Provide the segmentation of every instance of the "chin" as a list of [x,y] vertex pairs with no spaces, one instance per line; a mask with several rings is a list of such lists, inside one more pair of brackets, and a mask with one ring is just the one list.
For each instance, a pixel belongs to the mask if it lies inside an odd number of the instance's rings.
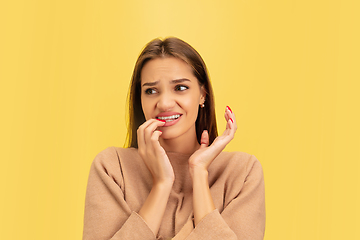
[[165,140],[169,140],[174,139],[180,136],[178,135],[180,134],[173,132],[175,131],[163,131],[163,132],[160,137],[161,138]]
[[165,140],[168,140],[176,138],[177,137],[172,136],[172,134],[167,134],[163,132],[161,136],[159,137]]

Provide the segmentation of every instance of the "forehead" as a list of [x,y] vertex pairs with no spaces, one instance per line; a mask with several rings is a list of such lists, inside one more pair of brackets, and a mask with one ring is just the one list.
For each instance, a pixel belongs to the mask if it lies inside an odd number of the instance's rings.
[[180,79],[182,78],[186,78],[192,81],[197,81],[197,80],[193,73],[192,67],[182,60],[177,58],[171,57],[166,57],[164,58],[159,58],[153,59],[147,62],[142,69],[141,74],[141,83],[156,81]]

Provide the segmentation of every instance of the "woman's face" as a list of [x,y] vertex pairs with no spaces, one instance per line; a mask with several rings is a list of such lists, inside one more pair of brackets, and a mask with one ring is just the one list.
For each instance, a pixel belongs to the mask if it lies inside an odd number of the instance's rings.
[[197,78],[193,74],[192,69],[189,65],[180,59],[172,57],[167,57],[163,58],[158,58],[151,60],[145,64],[141,72],[141,99],[142,107],[146,120],[153,119],[159,119],[166,120],[166,124],[158,129],[163,132],[161,136],[164,139],[173,139],[178,137],[182,137],[189,140],[196,137],[195,124],[197,117],[199,105],[203,103],[205,98],[204,91],[199,85]]

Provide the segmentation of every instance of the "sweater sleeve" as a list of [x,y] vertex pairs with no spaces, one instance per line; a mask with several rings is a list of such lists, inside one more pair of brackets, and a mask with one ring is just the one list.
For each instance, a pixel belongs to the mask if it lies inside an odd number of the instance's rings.
[[156,240],[155,236],[144,220],[135,212],[131,211],[124,198],[122,173],[118,155],[112,146],[99,153],[95,158],[91,166],[88,181],[85,202],[83,240],[110,240],[131,240],[135,239],[140,240]]
[[204,217],[188,236],[185,240],[200,240],[204,239],[211,240],[220,240],[224,239],[229,240],[260,240],[264,238],[265,226],[265,202],[264,181],[262,168],[260,162],[253,156],[251,156],[246,172],[248,173],[241,188],[239,188],[237,196],[230,201],[221,213],[216,209]]

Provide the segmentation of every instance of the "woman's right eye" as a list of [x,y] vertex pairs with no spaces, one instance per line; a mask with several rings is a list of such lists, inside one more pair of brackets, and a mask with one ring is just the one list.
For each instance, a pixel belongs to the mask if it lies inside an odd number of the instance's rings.
[[150,95],[157,93],[156,92],[156,90],[152,88],[149,88],[145,90],[145,94]]

